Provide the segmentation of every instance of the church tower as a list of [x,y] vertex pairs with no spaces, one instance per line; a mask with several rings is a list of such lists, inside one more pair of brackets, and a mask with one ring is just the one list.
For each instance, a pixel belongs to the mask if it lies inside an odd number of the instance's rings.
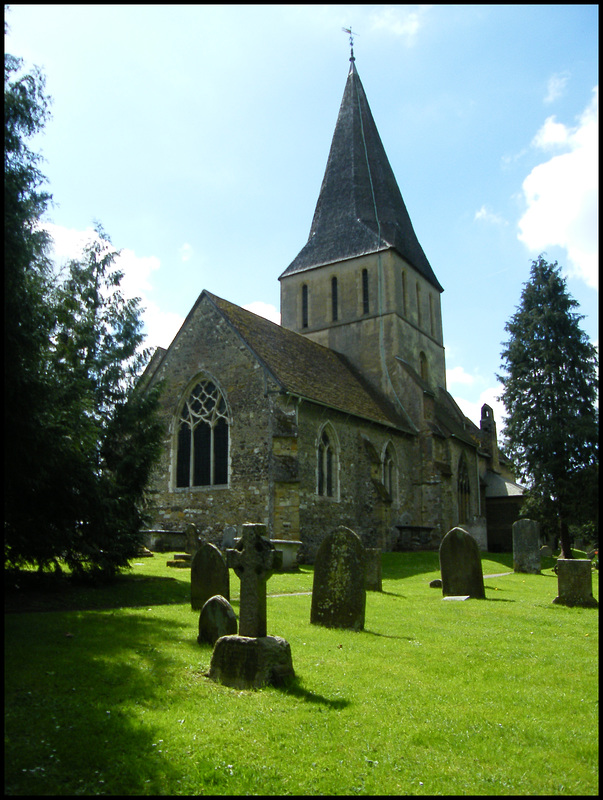
[[377,388],[403,409],[413,405],[411,394],[416,393],[417,382],[431,393],[445,387],[445,365],[440,296],[443,291],[418,240],[382,143],[357,71],[352,50],[351,64],[322,184],[307,243],[280,277],[282,325],[345,355]]

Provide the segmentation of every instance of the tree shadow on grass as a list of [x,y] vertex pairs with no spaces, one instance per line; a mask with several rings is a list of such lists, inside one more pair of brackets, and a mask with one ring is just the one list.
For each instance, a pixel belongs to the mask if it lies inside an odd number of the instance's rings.
[[[160,742],[167,734],[155,724],[145,722],[145,711],[165,703],[165,687],[174,682],[173,661],[166,644],[182,638],[181,628],[189,626],[140,612],[125,615],[88,611],[56,614],[9,615],[5,616],[5,793],[22,795],[125,794],[170,794],[179,776],[169,757],[162,755]],[[133,713],[134,705],[141,713]]]

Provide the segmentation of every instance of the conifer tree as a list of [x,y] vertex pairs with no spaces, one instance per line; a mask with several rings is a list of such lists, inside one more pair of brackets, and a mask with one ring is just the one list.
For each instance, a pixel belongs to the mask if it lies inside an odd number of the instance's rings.
[[555,516],[562,557],[572,558],[569,531],[577,506],[590,495],[591,476],[598,465],[597,352],[579,325],[584,316],[576,312],[578,304],[569,293],[557,262],[550,264],[541,256],[532,262],[530,279],[524,286],[519,307],[504,328],[511,336],[504,346],[502,361],[506,374],[497,376],[504,386],[501,398],[505,406],[507,418],[503,429],[509,452],[529,488],[528,498],[523,510],[547,509]]

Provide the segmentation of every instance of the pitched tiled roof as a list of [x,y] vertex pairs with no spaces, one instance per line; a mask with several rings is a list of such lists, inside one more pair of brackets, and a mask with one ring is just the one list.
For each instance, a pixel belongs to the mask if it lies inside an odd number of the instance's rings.
[[283,391],[347,413],[393,427],[408,433],[415,433],[412,423],[401,415],[369,384],[362,377],[344,356],[204,290],[202,295],[207,297],[265,367]]
[[328,160],[307,244],[280,277],[344,259],[393,248],[436,288],[442,290],[417,238],[370,110],[362,84],[352,61],[341,105]]

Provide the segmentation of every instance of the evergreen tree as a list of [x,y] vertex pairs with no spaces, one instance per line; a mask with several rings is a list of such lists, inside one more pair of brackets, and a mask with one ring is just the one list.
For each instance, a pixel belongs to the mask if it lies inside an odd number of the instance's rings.
[[555,518],[563,558],[571,558],[569,524],[576,520],[579,506],[592,497],[591,482],[598,463],[597,352],[579,326],[583,316],[574,311],[578,304],[569,294],[557,263],[548,264],[541,255],[532,263],[530,279],[524,286],[519,307],[504,328],[510,335],[502,353],[504,375],[498,377],[504,387],[501,397],[508,415],[504,428],[510,454],[529,488],[528,500],[523,513],[541,510],[544,524]]
[[146,500],[145,487],[159,451],[161,431],[156,415],[158,390],[145,393],[136,389],[136,381],[149,355],[140,349],[143,337],[139,300],[126,300],[120,290],[122,274],[113,267],[116,253],[100,225],[82,260],[69,263],[65,279],[58,278],[48,255],[50,239],[41,224],[52,197],[42,189],[45,179],[40,170],[41,158],[27,147],[27,140],[42,130],[48,117],[49,101],[44,92],[44,77],[38,69],[23,75],[21,60],[5,54],[5,242],[4,246],[5,398],[5,565],[18,567],[30,563],[43,569],[63,558],[75,572],[111,575],[137,553]]

